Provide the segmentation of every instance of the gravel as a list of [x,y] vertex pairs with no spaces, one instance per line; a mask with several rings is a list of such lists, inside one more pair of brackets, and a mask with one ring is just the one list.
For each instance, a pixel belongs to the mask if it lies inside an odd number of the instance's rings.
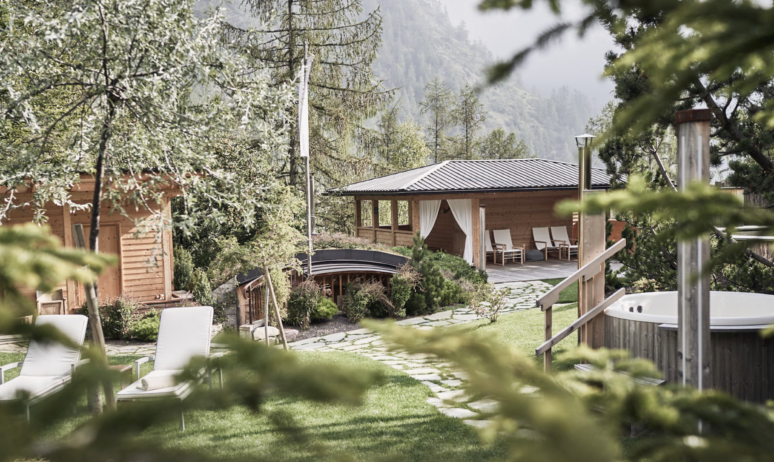
[[300,331],[296,341],[304,339],[329,335],[334,333],[343,332],[360,329],[362,327],[358,324],[349,322],[345,316],[341,314],[336,314],[331,321],[314,322],[309,329]]

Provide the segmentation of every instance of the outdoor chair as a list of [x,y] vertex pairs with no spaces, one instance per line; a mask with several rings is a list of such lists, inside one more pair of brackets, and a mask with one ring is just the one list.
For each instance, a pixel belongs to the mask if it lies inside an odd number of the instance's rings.
[[510,229],[504,229],[500,230],[494,230],[495,246],[502,246],[503,260],[503,265],[505,259],[509,256],[514,263],[518,257],[520,260],[521,264],[524,264],[524,246],[519,247],[515,247],[512,242]]
[[[12,363],[0,367],[0,401],[9,401],[21,398],[25,399],[26,415],[28,423],[30,418],[30,407],[47,397],[60,391],[69,383],[76,368],[88,360],[80,361],[80,348],[84,341],[88,320],[87,316],[79,315],[43,315],[36,318],[35,325],[39,327],[45,325],[52,326],[72,341],[75,345],[65,345],[55,341],[44,342],[34,339],[30,341],[24,360],[20,362]],[[5,371],[21,367],[19,376],[7,382],[4,377]]]
[[[193,357],[213,358],[210,354],[210,344],[213,309],[207,305],[198,307],[170,308],[162,310],[155,356],[141,358],[135,361],[135,375],[136,381],[117,394],[117,402],[134,401],[152,399],[178,399],[181,404],[180,420],[181,430],[186,430],[182,406],[182,401],[190,395],[203,378],[208,377],[210,389],[212,389],[212,369],[208,366],[206,371],[200,371],[200,379],[178,382],[175,377],[180,374]],[[154,369],[144,377],[140,377],[140,366],[147,361],[154,361]],[[220,372],[220,384],[222,388],[222,372]]]
[[557,252],[559,255],[559,259],[561,259],[562,253],[562,249],[560,246],[556,246],[549,235],[549,229],[546,227],[540,227],[538,228],[532,228],[532,231],[536,249],[543,251],[545,260],[548,260],[548,252]]
[[556,226],[550,228],[551,234],[555,246],[559,245],[564,252],[566,252],[568,262],[573,254],[577,256],[578,250],[577,239],[571,239],[568,237],[567,226]]
[[[488,229],[485,233],[486,255],[488,257],[491,255],[493,259],[493,263],[496,264],[497,257],[497,253],[504,249],[505,245],[496,244],[493,246]],[[504,258],[501,264],[504,265]],[[497,251],[494,250],[497,249]]]

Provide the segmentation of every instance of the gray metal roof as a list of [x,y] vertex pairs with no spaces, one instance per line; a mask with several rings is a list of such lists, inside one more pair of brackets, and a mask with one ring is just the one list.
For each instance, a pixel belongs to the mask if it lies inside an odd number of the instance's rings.
[[[512,191],[543,189],[573,189],[578,187],[578,165],[564,162],[542,159],[514,159],[510,160],[452,160],[361,182],[329,191],[329,193],[347,195],[376,194],[417,194],[440,193]],[[592,168],[592,189],[608,189],[610,185],[609,178],[604,169]]]

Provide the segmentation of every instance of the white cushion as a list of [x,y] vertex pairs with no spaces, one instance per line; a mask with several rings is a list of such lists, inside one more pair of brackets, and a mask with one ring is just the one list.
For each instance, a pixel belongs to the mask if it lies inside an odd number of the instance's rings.
[[[72,370],[72,366],[80,360],[80,349],[71,347],[55,342],[48,342],[44,343],[33,339],[29,345],[20,373],[21,377],[51,377],[69,375]],[[36,318],[35,326],[49,325],[54,327],[73,341],[76,345],[81,346],[83,343],[88,322],[88,317],[81,315],[41,315]]]
[[[146,391],[141,388],[141,379],[133,383],[126,388],[120,391],[117,395],[117,400],[130,400],[148,398],[184,397],[192,391],[193,381],[188,381],[182,382],[171,387],[164,388]],[[145,378],[154,378],[177,375],[182,371],[153,371],[146,375]]]
[[210,337],[213,315],[212,307],[202,306],[198,307],[168,308],[162,311],[154,365],[154,371],[178,371],[183,369],[193,357],[200,356],[205,357],[209,356],[210,342]]
[[20,376],[0,385],[0,400],[12,400],[16,399],[19,392],[27,392],[33,397],[40,396],[57,389],[69,380],[69,377]]
[[506,245],[505,250],[513,250],[514,247],[512,242],[510,229],[505,229],[501,230],[495,230],[493,231],[495,243]]

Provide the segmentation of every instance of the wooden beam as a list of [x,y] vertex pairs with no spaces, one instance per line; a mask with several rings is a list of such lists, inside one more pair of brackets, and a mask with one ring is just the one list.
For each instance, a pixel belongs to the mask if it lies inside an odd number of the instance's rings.
[[[75,246],[73,238],[72,229],[71,217],[69,204],[65,203],[62,208],[63,228],[63,242],[65,247],[74,248]],[[74,280],[66,280],[67,302],[68,307],[65,307],[66,312],[71,309],[76,309],[80,307],[79,300],[79,293],[78,286]]]
[[410,203],[412,234],[415,235],[420,231],[419,204],[418,200],[411,200]]
[[480,247],[481,237],[480,229],[481,229],[479,206],[480,206],[480,202],[478,198],[470,199],[471,203],[472,237],[473,266],[477,268],[482,268]]
[[[607,221],[605,215],[601,213],[595,214],[584,214],[580,216],[580,229],[582,238],[579,242],[579,267],[593,261],[605,253],[606,241],[606,225]],[[584,277],[579,282],[579,317],[585,315],[592,307],[596,307],[604,300],[605,282],[604,277],[592,277]],[[594,349],[604,347],[604,318],[598,318],[592,320],[581,328],[581,341]],[[600,191],[584,191],[584,196],[588,197],[595,194],[605,194]],[[604,270],[604,261],[599,267]]]
[[[162,246],[164,266],[164,292],[165,300],[171,300],[173,270],[172,265],[172,243],[171,230],[165,229],[162,232]],[[169,219],[171,222],[171,200],[167,197],[165,200],[165,205],[162,212],[165,219]]]
[[372,210],[372,218],[373,238],[373,242],[376,243],[377,241],[377,230],[379,226],[379,200],[371,200]]
[[392,245],[396,247],[396,232],[399,228],[398,207],[398,200],[391,200],[391,221],[392,241]]
[[362,225],[362,201],[359,199],[355,199],[355,226],[356,228],[355,233],[356,238],[357,236],[357,228],[361,227]]
[[[702,273],[706,265],[710,260],[710,244],[708,235],[688,241],[678,241],[677,249],[678,257],[678,309],[677,374],[678,382],[684,385],[692,386],[699,390],[711,388],[710,301],[710,272]],[[686,190],[693,182],[709,183],[710,132],[711,111],[707,109],[676,112],[678,151],[678,186],[681,191]]]

